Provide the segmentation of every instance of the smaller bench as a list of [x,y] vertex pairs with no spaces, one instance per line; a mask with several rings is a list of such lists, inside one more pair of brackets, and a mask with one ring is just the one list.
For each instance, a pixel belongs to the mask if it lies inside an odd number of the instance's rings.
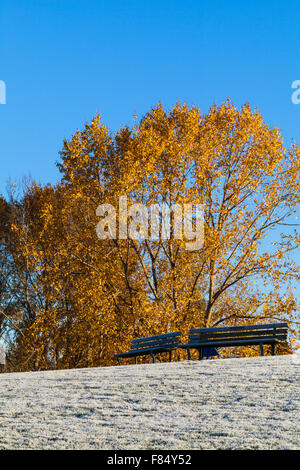
[[122,353],[115,354],[114,356],[117,360],[120,366],[120,358],[135,357],[135,364],[137,356],[151,355],[153,364],[155,361],[155,354],[166,352],[170,353],[169,354],[169,362],[172,358],[172,351],[178,347],[180,336],[180,331],[159,335],[134,339],[133,339],[131,344],[130,351]]
[[187,350],[189,360],[190,358],[190,350],[195,349],[199,352],[199,361],[205,357],[218,355],[216,348],[223,347],[248,346],[255,345],[259,345],[262,357],[264,354],[263,345],[271,345],[271,354],[275,355],[275,345],[283,341],[287,341],[288,327],[287,323],[277,323],[275,324],[253,325],[234,326],[230,327],[191,329],[189,332],[189,340],[187,344],[181,344],[177,347]]

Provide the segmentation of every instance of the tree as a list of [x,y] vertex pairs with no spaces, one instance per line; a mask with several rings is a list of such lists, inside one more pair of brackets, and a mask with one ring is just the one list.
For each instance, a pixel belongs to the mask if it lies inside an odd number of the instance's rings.
[[[55,187],[30,184],[21,199],[4,202],[6,218],[2,247],[4,272],[10,277],[2,294],[1,306],[3,331],[12,342],[9,352],[12,362],[20,368],[48,368],[79,367],[111,364],[114,353],[127,349],[132,338],[181,329],[185,334],[192,327],[235,325],[283,320],[289,322],[292,339],[297,333],[298,307],[292,291],[292,282],[299,279],[299,269],[292,256],[299,243],[297,231],[278,234],[295,212],[299,203],[299,174],[300,152],[297,144],[285,149],[279,130],[268,126],[258,111],[252,110],[248,104],[238,109],[229,100],[219,106],[213,106],[204,117],[198,108],[178,103],[169,111],[159,104],[143,117],[134,128],[123,127],[114,135],[102,123],[99,115],[64,143],[59,163],[62,179]],[[104,203],[112,205],[118,210],[120,196],[126,196],[128,204],[141,203],[149,208],[155,204],[164,205],[170,212],[170,238],[121,237],[99,240],[95,232],[100,219],[96,214],[97,207]],[[204,244],[200,249],[188,250],[185,237],[175,238],[175,208],[194,203],[204,205]]]
[[[203,248],[195,253],[187,252],[178,240],[156,241],[116,240],[111,242],[110,249],[119,254],[121,261],[135,256],[140,266],[139,291],[143,290],[142,300],[136,293],[133,297],[133,317],[140,321],[141,312],[149,311],[148,325],[143,332],[154,331],[155,327],[188,329],[193,323],[202,326],[262,321],[282,318],[292,320],[296,314],[296,302],[291,292],[280,294],[283,284],[299,277],[299,269],[288,256],[299,246],[299,236],[282,234],[282,240],[269,249],[262,242],[272,237],[272,231],[295,213],[299,200],[299,149],[294,143],[290,149],[285,149],[278,129],[268,127],[258,111],[252,111],[248,103],[238,110],[228,101],[218,107],[214,105],[206,116],[201,116],[199,109],[178,104],[169,112],[159,105],[146,115],[137,127],[122,129],[110,140],[107,129],[101,124],[99,116],[65,144],[59,166],[67,183],[80,186],[86,195],[89,191],[91,201],[98,204],[99,174],[104,175],[106,201],[117,203],[117,197],[126,194],[130,202],[141,202],[147,205],[157,202],[165,202],[170,208],[174,203],[197,202],[204,203],[205,242]],[[258,280],[272,285],[269,291],[259,291],[252,283]],[[127,281],[122,288],[132,297],[132,286]],[[123,275],[125,280],[127,265],[123,263]],[[201,300],[205,308],[195,309]]]

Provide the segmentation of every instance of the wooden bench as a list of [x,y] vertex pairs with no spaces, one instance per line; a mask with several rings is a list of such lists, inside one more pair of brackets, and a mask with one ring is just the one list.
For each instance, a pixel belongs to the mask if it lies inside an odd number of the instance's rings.
[[155,354],[165,352],[169,352],[169,362],[172,358],[172,351],[178,347],[180,336],[180,331],[176,332],[159,335],[149,337],[145,337],[132,340],[130,351],[122,353],[114,354],[120,366],[120,358],[135,357],[135,364],[137,356],[148,355],[152,356],[152,362],[155,362]]
[[190,329],[189,333],[189,340],[187,344],[181,344],[177,346],[186,349],[188,354],[188,359],[190,359],[190,350],[194,349],[198,350],[200,360],[205,357],[216,355],[219,353],[215,350],[216,354],[213,354],[213,349],[207,350],[209,348],[229,347],[238,346],[259,345],[262,357],[264,354],[263,345],[271,345],[271,354],[275,355],[275,345],[282,341],[286,341],[287,337],[288,329],[287,323],[279,323],[275,324],[251,325],[215,328]]

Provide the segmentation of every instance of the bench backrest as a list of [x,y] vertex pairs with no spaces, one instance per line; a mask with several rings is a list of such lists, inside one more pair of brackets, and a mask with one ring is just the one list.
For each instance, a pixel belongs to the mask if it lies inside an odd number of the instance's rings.
[[189,342],[195,343],[193,342],[220,340],[249,339],[257,338],[266,339],[286,340],[288,332],[288,323],[277,323],[275,324],[253,325],[234,326],[232,327],[211,328],[191,329],[189,333]]
[[181,332],[180,331],[159,335],[134,339],[133,338],[131,345],[131,349],[135,350],[138,349],[147,349],[151,348],[162,347],[167,349],[171,349],[177,346],[179,342]]

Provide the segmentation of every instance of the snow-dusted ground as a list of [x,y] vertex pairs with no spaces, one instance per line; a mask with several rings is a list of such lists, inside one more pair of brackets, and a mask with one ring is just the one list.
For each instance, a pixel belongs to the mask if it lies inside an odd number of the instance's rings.
[[196,361],[59,371],[5,374],[0,374],[0,449],[11,449],[196,449],[300,449],[300,363],[293,360],[291,355],[255,358]]

